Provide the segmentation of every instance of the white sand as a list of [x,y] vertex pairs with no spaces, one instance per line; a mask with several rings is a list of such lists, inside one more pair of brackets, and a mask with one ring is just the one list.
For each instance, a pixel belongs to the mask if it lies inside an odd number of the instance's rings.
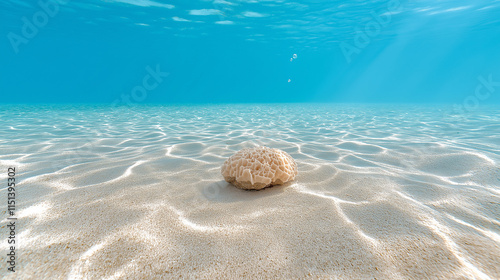
[[[364,279],[500,279],[500,115],[498,111],[480,112],[459,119],[434,108],[362,107],[317,107],[308,105],[262,106],[246,109],[239,107],[174,107],[140,108],[110,116],[104,107],[94,111],[84,108],[51,111],[33,110],[23,117],[13,117],[12,124],[1,128],[0,153],[0,171],[12,165],[18,167],[18,243],[18,273],[7,273],[6,261],[0,262],[0,275],[6,279],[160,279],[178,278],[209,279],[267,278],[284,279],[312,278]],[[243,191],[226,184],[218,170],[225,159],[240,148],[265,145],[286,150],[298,162],[299,176],[293,183],[258,191]],[[2,257],[6,255],[7,243],[2,242]],[[6,193],[2,186],[0,196],[6,201]],[[5,182],[6,174],[2,171],[0,181]]]

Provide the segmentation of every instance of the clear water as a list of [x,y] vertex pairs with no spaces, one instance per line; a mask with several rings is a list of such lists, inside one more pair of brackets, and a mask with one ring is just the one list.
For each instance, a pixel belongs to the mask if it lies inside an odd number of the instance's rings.
[[[499,87],[500,39],[500,3],[496,1],[429,1],[386,0],[366,1],[260,1],[100,0],[79,1],[47,0],[48,8],[44,9],[36,1],[6,0],[0,2],[0,47],[2,55],[0,66],[0,102],[69,103],[96,102],[108,104],[115,101],[120,103],[223,102],[388,102],[461,103],[481,85],[477,78],[492,75],[495,91],[480,104],[500,103]],[[169,74],[158,83],[154,79],[149,81],[150,89],[145,93],[139,89],[148,73],[147,66]]]

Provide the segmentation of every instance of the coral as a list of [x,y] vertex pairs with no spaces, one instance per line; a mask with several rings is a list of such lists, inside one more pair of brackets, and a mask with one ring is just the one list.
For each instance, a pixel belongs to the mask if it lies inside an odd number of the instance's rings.
[[226,160],[222,166],[221,172],[227,182],[231,183],[237,187],[243,189],[260,189],[271,186],[282,184],[294,180],[298,172],[297,166],[293,158],[287,153],[281,150],[260,146],[261,147],[243,149],[239,151]]

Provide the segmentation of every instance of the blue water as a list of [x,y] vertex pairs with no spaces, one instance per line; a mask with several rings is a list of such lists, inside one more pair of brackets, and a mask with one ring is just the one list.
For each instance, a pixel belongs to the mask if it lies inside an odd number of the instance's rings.
[[[452,103],[473,106],[500,103],[500,58],[500,1],[409,1],[405,0],[359,1],[251,1],[107,0],[69,1],[43,0],[39,1],[5,0],[0,2],[0,51],[0,103],[68,103],[141,104],[145,103],[306,102],[357,102]],[[150,72],[157,72],[156,80],[151,76]]]

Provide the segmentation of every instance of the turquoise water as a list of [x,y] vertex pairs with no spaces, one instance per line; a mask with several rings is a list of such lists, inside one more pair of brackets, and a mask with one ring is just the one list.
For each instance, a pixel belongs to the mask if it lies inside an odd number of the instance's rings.
[[126,103],[273,102],[349,102],[462,103],[482,85],[481,77],[490,81],[490,86],[479,89],[483,97],[481,104],[499,103],[500,36],[500,4],[496,1],[417,1],[395,0],[360,1],[253,1],[105,0],[74,1],[52,0],[33,1],[7,0],[0,3],[0,47],[2,55],[0,66],[0,102],[15,103]]

